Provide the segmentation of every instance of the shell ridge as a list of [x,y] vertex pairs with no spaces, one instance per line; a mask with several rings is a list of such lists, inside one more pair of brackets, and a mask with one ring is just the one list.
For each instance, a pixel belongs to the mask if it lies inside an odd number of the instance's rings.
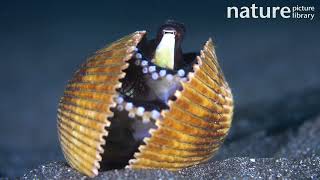
[[[157,133],[158,134],[154,134],[154,136],[162,138],[168,140],[183,144],[185,144],[194,145],[194,144],[206,146],[212,144],[216,144],[215,140],[211,140],[213,139],[205,137],[201,137],[193,136],[188,134],[184,134],[182,135],[187,136],[194,139],[191,141],[184,141],[180,139],[170,139],[165,136],[161,134]],[[166,126],[163,126],[161,130],[163,129],[165,131],[173,132],[181,135],[180,131],[171,128]],[[196,144],[196,141],[200,141],[198,142]]]
[[[162,144],[163,145],[156,144],[152,142],[149,142],[149,145],[152,146],[156,146],[158,150],[158,148],[164,148],[169,151],[172,150],[175,152],[171,152],[172,154],[183,153],[188,154],[186,153],[194,154],[189,156],[194,156],[203,155],[201,154],[208,155],[206,154],[211,153],[215,150],[213,149],[208,150],[198,149],[181,149]],[[216,147],[218,148],[220,144],[217,144]],[[190,157],[188,156],[190,155],[186,156],[184,157]],[[198,155],[195,155],[196,154]]]
[[[179,120],[176,118],[172,116],[170,117],[166,117],[181,124],[183,124],[190,127],[203,130],[204,131],[210,131],[212,130],[225,129],[230,127],[222,127],[218,125],[219,126],[212,128],[214,127],[203,127],[199,126],[183,121]],[[213,122],[212,124],[214,124]]]
[[[214,92],[218,95],[221,95],[225,100],[228,95],[228,93],[224,92],[219,88],[220,89],[215,88],[217,85],[218,87],[218,85],[215,80],[212,79],[207,77],[207,76],[204,72],[200,71],[199,70],[197,74],[196,72],[194,77],[203,84],[208,87]],[[210,84],[212,84],[215,86],[210,86]],[[203,77],[206,76],[205,78]]]
[[[203,151],[203,153],[198,153],[201,151],[193,151],[189,150],[189,151],[184,150],[175,148],[165,145],[161,145],[155,144],[151,142],[149,142],[149,148],[152,147],[152,149],[156,149],[158,150],[164,148],[166,149],[160,151],[160,153],[163,153],[174,156],[179,156],[184,158],[195,157],[199,157],[199,156],[211,154],[214,150],[208,151]],[[175,151],[177,151],[182,154],[177,154]],[[172,149],[173,151],[171,151]],[[197,153],[199,154],[196,154]]]
[[[192,125],[196,127],[199,126],[200,128],[207,129],[227,128],[230,127],[221,123],[217,123],[209,120],[199,118],[190,114],[190,116],[183,118],[181,114],[179,115],[176,114],[183,113],[183,110],[176,108],[175,111],[180,111],[174,114],[176,115],[172,115],[171,117],[176,119],[180,119],[180,121],[181,121],[188,124]],[[196,122],[200,123],[196,125]]]
[[[76,137],[68,132],[64,128],[60,128],[59,132],[61,133],[62,137],[66,138],[67,139],[66,135],[67,136],[73,137],[74,142],[72,141],[68,141],[71,143],[68,143],[78,147],[80,150],[81,148],[81,146],[77,144],[80,144],[85,145],[87,149],[90,149],[94,151],[97,150],[100,152],[103,149],[98,148],[98,146],[95,147],[85,142],[81,139],[80,139],[77,137]],[[85,149],[84,152],[86,152]],[[76,142],[77,142],[78,143],[74,143]],[[62,126],[61,124],[60,126]]]
[[[207,139],[211,139],[212,137],[216,137],[223,136],[223,134],[216,132],[210,132],[209,130],[208,134],[204,134],[203,130],[200,129],[193,126],[188,125],[184,123],[181,123],[181,121],[175,121],[174,119],[170,118],[171,120],[172,121],[166,123],[168,124],[170,124],[178,126],[179,127],[171,128],[174,129],[182,134],[188,135],[196,138]],[[165,123],[164,124],[163,122],[163,126],[171,129],[168,125],[164,125]],[[220,130],[218,129],[214,129],[210,130],[212,131],[216,130],[214,131]],[[191,133],[193,129],[193,131],[195,132]],[[188,131],[185,130],[188,129]],[[170,122],[173,121],[175,122]],[[188,132],[189,131],[191,132]]]
[[94,119],[90,119],[86,117],[84,117],[75,113],[71,112],[58,112],[58,115],[60,115],[64,116],[68,118],[72,117],[76,117],[78,119],[74,121],[81,122],[79,121],[83,122],[87,122],[85,123],[89,128],[89,125],[93,120],[96,124],[94,125],[90,124],[92,125],[90,127],[93,128],[93,127],[97,129],[95,130],[100,130],[100,128],[104,127],[106,124],[101,121],[97,121]]
[[193,88],[190,87],[186,85],[185,87],[184,85],[184,94],[183,98],[187,98],[185,99],[190,100],[192,99],[195,102],[193,103],[202,104],[201,106],[207,109],[212,111],[213,112],[221,114],[225,113],[225,110],[223,105],[218,103],[216,100],[212,100],[211,98],[207,97],[200,92],[199,92]]
[[[87,125],[81,124],[81,123],[76,121],[71,118],[61,114],[59,115],[58,115],[60,119],[63,118],[68,119],[66,120],[70,121],[75,124],[79,125],[81,128],[81,126],[85,129],[87,130],[91,130],[97,133],[104,133],[106,132],[102,131],[102,128],[98,130],[98,129],[93,128]],[[85,133],[81,132],[78,132],[89,138],[91,138],[91,136],[89,136]],[[100,138],[98,139],[93,139],[96,140],[98,143],[101,139]],[[69,124],[67,124],[69,125],[65,124],[71,128]],[[63,124],[63,121],[62,122]]]
[[[183,157],[174,155],[170,155],[161,153],[161,154],[153,152],[154,151],[145,150],[145,154],[143,154],[147,156],[137,156],[137,158],[143,158],[143,157],[147,158],[148,155],[155,156],[159,158],[161,158],[161,156],[165,157],[172,160],[162,161],[159,160],[158,162],[166,162],[171,163],[173,162],[178,164],[182,164],[187,162],[188,163],[192,163],[200,160],[203,159],[203,156],[191,157]],[[176,158],[178,159],[173,159]]]
[[[171,105],[173,106],[171,107],[176,108],[178,109],[184,113],[185,113],[193,117],[194,119],[195,117],[198,121],[202,121],[201,120],[208,123],[216,124],[216,122],[214,121],[208,120],[207,118],[203,118],[200,116],[192,113],[188,111],[184,111],[184,108],[179,106],[178,104]],[[216,121],[220,123],[222,120],[221,118],[221,121]]]
[[[208,146],[208,144],[219,144],[220,146],[219,142],[213,142],[207,143],[203,142],[195,143],[200,138],[194,139],[194,142],[182,142],[181,140],[179,141],[175,139],[171,139],[161,135],[154,135],[154,137],[151,141],[150,139],[145,143],[153,142],[153,140],[153,139],[160,140],[162,141],[158,142],[157,143],[160,143],[157,145],[168,144],[169,142],[170,146],[173,146],[178,149],[182,148],[185,150],[191,151],[192,152],[197,151],[201,151],[201,152],[205,151],[209,151]],[[174,145],[171,144],[173,143]],[[155,144],[156,142],[154,142]],[[178,148],[179,147],[181,148]]]
[[[89,158],[85,158],[82,156],[86,156],[90,158],[89,159],[93,160],[91,159],[96,159],[97,157],[93,155],[88,153],[82,149],[76,148],[79,146],[73,146],[74,149],[77,149],[77,151],[81,151],[81,153],[77,152],[78,155],[84,159],[88,159]],[[68,140],[64,137],[62,140],[63,143],[67,146],[68,146],[68,144],[72,143],[72,142]],[[91,162],[93,162],[92,160]]]
[[195,76],[191,82],[190,85],[190,87],[197,86],[201,86],[201,88],[199,88],[196,90],[194,90],[202,93],[200,94],[206,95],[208,99],[209,98],[213,100],[215,100],[221,105],[226,104],[228,101],[227,97],[225,97],[217,92],[209,86],[207,85],[201,80],[196,76]]
[[107,122],[107,125],[111,123],[108,121],[103,120],[103,121],[96,119],[94,119],[94,118],[87,115],[85,115],[78,113],[73,110],[72,110],[62,107],[61,106],[59,111],[66,111],[70,113],[74,114],[83,118],[85,118],[91,121],[94,121],[98,123],[102,123],[106,124]]
[[99,113],[107,113],[103,111],[103,110],[95,108],[96,107],[90,107],[90,105],[79,105],[80,103],[69,101],[70,102],[64,101],[60,103],[63,105],[70,106],[71,106],[83,109],[84,110],[86,110]]
[[[225,86],[224,82],[223,84],[221,83],[216,79],[212,77],[211,76],[208,71],[209,70],[205,68],[206,66],[206,65],[204,62],[203,64],[199,66],[199,70],[200,69],[202,70],[197,72],[202,73],[206,75],[206,77],[216,84],[217,86],[221,88]],[[199,60],[200,59],[202,58],[198,56]],[[222,79],[218,79],[220,80],[224,81]]]

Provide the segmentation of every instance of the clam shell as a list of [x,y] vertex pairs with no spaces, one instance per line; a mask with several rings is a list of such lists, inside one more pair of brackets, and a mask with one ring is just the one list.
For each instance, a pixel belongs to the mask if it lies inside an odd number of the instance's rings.
[[[183,89],[175,92],[176,100],[168,102],[169,109],[161,111],[161,119],[156,120],[157,129],[150,129],[151,136],[143,140],[146,144],[140,145],[132,160],[129,160],[127,168],[138,168],[147,169],[162,168],[170,170],[177,170],[203,162],[211,158],[222,143],[230,128],[233,112],[233,100],[231,91],[218,64],[212,41],[210,38],[197,58],[197,62],[193,67],[193,72],[188,73],[188,81],[181,82]],[[63,153],[70,166],[91,177],[96,176],[100,167],[101,155],[104,151],[102,147],[105,143],[104,137],[109,135],[106,128],[110,126],[109,118],[114,117],[111,109],[117,105],[113,98],[117,96],[117,89],[121,87],[121,79],[125,77],[124,71],[129,65],[127,61],[133,56],[137,45],[145,35],[146,31],[138,31],[105,47],[98,51],[84,63],[69,82],[59,104],[58,113],[58,134]]]

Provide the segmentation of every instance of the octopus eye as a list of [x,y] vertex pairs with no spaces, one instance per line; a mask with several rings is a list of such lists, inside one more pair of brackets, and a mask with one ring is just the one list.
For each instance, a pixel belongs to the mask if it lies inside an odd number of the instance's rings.
[[[183,64],[169,68],[155,63],[149,53],[151,41],[147,40],[145,31],[138,31],[114,42],[98,51],[82,65],[69,82],[59,103],[58,114],[58,133],[62,150],[66,159],[71,166],[81,172],[91,177],[96,176],[99,171],[124,168],[139,169],[160,169],[175,170],[201,163],[212,157],[226,136],[230,127],[233,113],[233,100],[231,91],[219,66],[211,39],[207,41],[200,53],[187,53],[177,56],[183,58]],[[162,34],[178,34],[175,30],[164,29]],[[165,52],[166,48],[160,48],[159,53]],[[167,57],[161,55],[158,62],[162,62],[162,57]],[[164,41],[163,46],[170,41]]]
[[163,34],[171,34],[176,35],[176,31],[174,30],[163,30]]

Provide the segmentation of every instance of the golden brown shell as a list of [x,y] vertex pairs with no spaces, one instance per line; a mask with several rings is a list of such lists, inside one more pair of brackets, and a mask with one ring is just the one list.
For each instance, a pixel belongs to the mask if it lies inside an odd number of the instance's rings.
[[[193,72],[188,73],[188,81],[182,83],[183,91],[175,91],[176,100],[168,103],[170,109],[160,112],[163,118],[156,120],[157,129],[150,129],[151,138],[144,138],[145,144],[139,146],[139,152],[134,153],[134,158],[128,162],[128,168],[162,168],[170,170],[176,170],[203,162],[211,158],[218,149],[227,134],[230,127],[233,113],[233,100],[231,91],[218,64],[212,41],[210,38],[197,58],[197,62],[193,67]],[[59,104],[58,115],[58,133],[64,155],[70,165],[79,171],[91,177],[97,176],[100,166],[101,154],[105,150],[101,147],[105,144],[104,136],[109,136],[106,127],[110,126],[109,118],[113,116],[111,109],[116,106],[114,99],[117,93],[117,88],[121,88],[121,79],[125,77],[124,70],[129,66],[127,62],[132,56],[137,45],[145,35],[146,31],[138,31],[121,39],[98,51],[83,64],[70,81]]]

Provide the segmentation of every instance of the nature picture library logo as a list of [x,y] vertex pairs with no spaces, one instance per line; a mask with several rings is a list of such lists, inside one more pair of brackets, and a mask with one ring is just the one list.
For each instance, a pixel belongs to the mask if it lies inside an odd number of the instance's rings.
[[315,16],[315,7],[313,6],[305,6],[301,5],[289,6],[271,6],[273,7],[268,6],[264,7],[260,6],[258,6],[255,4],[251,4],[251,6],[245,6],[239,7],[233,6],[227,7],[227,18],[238,18],[242,19],[253,18],[258,19],[258,18],[262,19],[281,18],[290,19],[288,18],[299,19],[305,19],[314,20]]

